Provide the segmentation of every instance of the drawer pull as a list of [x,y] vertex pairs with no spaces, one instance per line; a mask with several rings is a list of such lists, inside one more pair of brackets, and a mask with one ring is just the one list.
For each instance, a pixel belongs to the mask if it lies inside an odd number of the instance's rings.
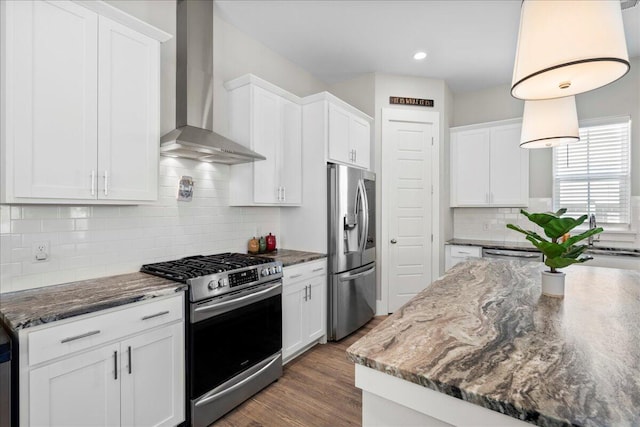
[[320,268],[316,268],[312,270],[312,272],[316,272],[324,270],[324,267],[318,267]]
[[290,278],[290,279],[294,279],[302,276],[302,274],[295,274],[297,275],[292,275]]
[[163,311],[155,314],[149,315],[142,317],[142,321],[157,317],[165,315],[170,313],[170,311],[166,310],[168,311]]
[[456,251],[460,254],[465,254],[469,255],[470,253],[471,252],[463,251]]
[[60,340],[61,344],[80,339],[98,334],[102,331],[99,330],[95,330],[95,331],[88,332],[83,334],[67,338]]

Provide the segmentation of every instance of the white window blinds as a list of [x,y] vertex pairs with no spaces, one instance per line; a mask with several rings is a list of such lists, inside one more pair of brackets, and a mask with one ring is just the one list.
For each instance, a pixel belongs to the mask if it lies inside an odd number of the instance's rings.
[[595,214],[598,224],[630,224],[630,118],[624,117],[589,122],[580,127],[580,141],[553,149],[554,184],[553,195],[554,209],[567,208],[569,214],[577,216]]

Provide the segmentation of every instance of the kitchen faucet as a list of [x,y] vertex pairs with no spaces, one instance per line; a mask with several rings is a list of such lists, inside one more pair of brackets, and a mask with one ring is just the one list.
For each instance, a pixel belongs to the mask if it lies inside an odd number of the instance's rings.
[[[595,214],[591,214],[589,217],[589,230],[594,229],[597,227]],[[593,247],[594,240],[594,236],[593,235],[588,237],[588,246],[589,248]],[[600,239],[598,237],[598,239],[596,241]]]

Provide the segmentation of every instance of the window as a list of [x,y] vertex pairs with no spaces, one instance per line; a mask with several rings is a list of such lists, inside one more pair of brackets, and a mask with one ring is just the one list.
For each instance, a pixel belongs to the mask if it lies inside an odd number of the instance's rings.
[[575,216],[595,214],[598,224],[630,225],[630,194],[631,190],[630,159],[630,133],[631,123],[629,117],[621,117],[581,122],[579,142],[559,147],[553,148],[553,171],[554,177],[553,200],[554,210],[567,207],[567,213]]

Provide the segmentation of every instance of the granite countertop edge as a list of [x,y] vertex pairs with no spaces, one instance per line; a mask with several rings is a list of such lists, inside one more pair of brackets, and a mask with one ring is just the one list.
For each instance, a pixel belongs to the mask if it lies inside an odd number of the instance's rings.
[[[14,334],[21,330],[75,317],[139,302],[180,293],[188,289],[186,284],[171,281],[143,273],[132,273],[122,275],[110,276],[74,282],[0,294],[0,319]],[[76,295],[73,291],[77,291],[85,287],[90,296],[94,296],[95,287],[112,283],[117,278],[124,278],[116,285],[102,294],[99,301],[83,301],[82,297],[73,299],[69,297]],[[57,293],[62,298],[55,301],[52,308],[48,310],[42,309],[42,305],[46,305],[49,299],[54,300]],[[130,284],[140,282],[140,290],[128,288]],[[136,276],[140,274],[145,276]]]
[[283,267],[287,267],[313,261],[320,259],[326,258],[328,254],[314,252],[285,249],[280,248],[272,252],[258,254],[257,256],[269,258],[282,262]]
[[503,414],[526,422],[533,420],[539,420],[543,419],[546,422],[537,425],[554,426],[565,426],[569,424],[566,420],[558,419],[535,410],[530,410],[517,406],[510,402],[499,400],[470,391],[423,376],[417,374],[385,363],[378,362],[365,356],[365,357],[358,356],[351,352],[347,351],[347,356],[350,361],[375,370],[447,395]]
[[[533,252],[541,252],[536,248],[526,242],[518,242],[496,241],[485,240],[463,239],[455,238],[447,241],[445,244],[450,245],[455,245],[478,246],[492,249],[515,250],[525,250]],[[617,256],[640,257],[640,249],[609,247],[602,247],[594,246],[586,250],[585,254],[593,254],[611,256]]]

